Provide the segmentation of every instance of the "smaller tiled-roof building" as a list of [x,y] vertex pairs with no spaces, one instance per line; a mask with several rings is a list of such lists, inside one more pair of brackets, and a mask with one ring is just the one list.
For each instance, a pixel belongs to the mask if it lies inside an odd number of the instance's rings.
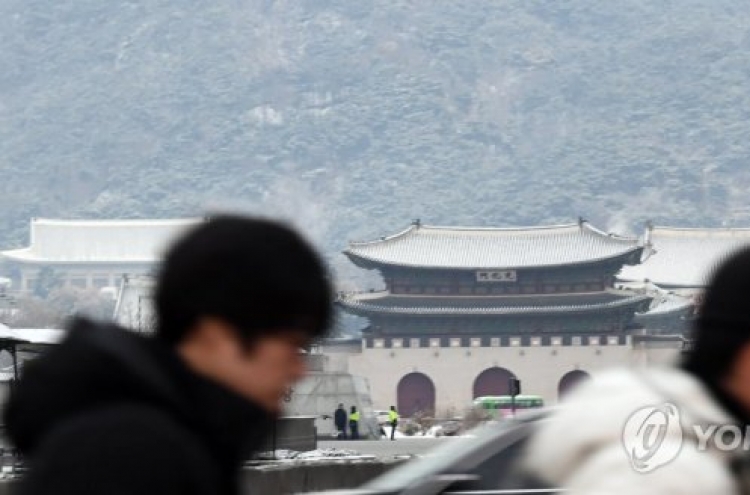
[[684,228],[648,226],[645,235],[647,251],[644,262],[638,265],[625,266],[618,276],[619,280],[627,282],[649,282],[665,289],[699,290],[706,287],[714,270],[728,257],[740,248],[750,246],[750,228]]
[[644,314],[638,315],[635,321],[646,328],[650,334],[662,334],[673,333],[686,335],[690,330],[700,306],[703,291],[710,282],[710,278],[718,266],[739,249],[750,246],[750,228],[679,228],[648,225],[644,234],[645,246],[644,259],[641,264],[623,267],[617,278],[626,287],[641,287],[655,296],[651,309]]

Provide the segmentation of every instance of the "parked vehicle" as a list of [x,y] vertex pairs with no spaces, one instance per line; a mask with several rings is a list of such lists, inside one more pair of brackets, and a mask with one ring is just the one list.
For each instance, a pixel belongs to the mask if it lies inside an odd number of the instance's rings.
[[389,423],[389,411],[387,410],[375,410],[374,413],[377,419],[378,425],[385,425]]

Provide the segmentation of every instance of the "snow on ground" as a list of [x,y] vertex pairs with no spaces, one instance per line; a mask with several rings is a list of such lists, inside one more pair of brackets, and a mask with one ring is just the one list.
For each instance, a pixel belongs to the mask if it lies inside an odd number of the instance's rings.
[[[423,432],[419,432],[412,436],[406,435],[397,430],[394,436],[394,439],[432,439],[444,437],[473,437],[474,435],[465,433],[460,435],[452,434],[447,434],[446,429],[441,425],[436,425]],[[390,438],[392,427],[384,426],[383,429],[386,434],[380,438],[386,440]]]
[[[390,439],[391,433],[393,428],[389,426],[383,426],[383,429],[385,433],[385,435],[381,435],[381,439]],[[397,430],[396,431],[394,437],[395,439],[404,438],[411,438]]]
[[258,455],[256,459],[263,460],[273,460],[286,461],[290,460],[299,461],[311,461],[339,459],[350,460],[368,460],[375,459],[377,456],[369,455],[365,455],[353,450],[333,448],[317,449],[312,451],[302,452],[281,449],[274,452],[265,452]]
[[[380,440],[363,440],[351,443],[359,444],[366,453],[351,449],[335,447],[320,448],[312,451],[304,452],[289,450],[279,450],[262,453],[256,456],[257,462],[273,464],[292,462],[351,461],[369,461],[381,458],[390,458],[419,457],[428,452],[423,448],[417,448],[412,452],[408,445],[422,444],[421,440],[428,440],[437,441],[444,439],[474,437],[471,433],[459,435],[445,435],[446,432],[441,425],[437,425],[424,432],[419,432],[412,436],[406,435],[396,429],[394,440],[396,445],[390,442],[391,426],[383,426],[384,434]],[[338,441],[332,442],[322,442],[329,444],[333,443],[345,445],[347,441]],[[396,448],[400,442],[404,442],[401,447]],[[387,446],[386,443],[393,445],[392,449]]]

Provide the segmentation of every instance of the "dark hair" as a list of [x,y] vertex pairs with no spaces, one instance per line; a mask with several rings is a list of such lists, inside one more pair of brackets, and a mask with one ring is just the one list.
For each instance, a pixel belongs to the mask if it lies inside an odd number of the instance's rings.
[[728,258],[715,272],[706,291],[704,301],[699,310],[699,314],[693,329],[694,345],[684,358],[683,367],[703,379],[715,382],[726,376],[730,371],[740,350],[750,342],[750,248],[743,248]]
[[234,326],[247,343],[281,329],[303,330],[312,338],[323,336],[330,322],[332,313],[332,290],[325,267],[313,248],[297,233],[284,225],[267,220],[230,215],[214,216],[190,231],[175,243],[166,255],[161,266],[155,294],[155,303],[158,320],[156,337],[171,344],[180,342],[202,316],[219,317]]

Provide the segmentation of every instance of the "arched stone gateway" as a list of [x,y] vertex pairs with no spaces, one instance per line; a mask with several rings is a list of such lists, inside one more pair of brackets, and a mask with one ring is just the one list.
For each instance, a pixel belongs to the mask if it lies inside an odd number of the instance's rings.
[[478,375],[473,384],[473,398],[486,396],[509,395],[509,380],[515,376],[512,372],[504,368],[498,367],[493,367],[485,370]]
[[414,372],[406,375],[400,380],[397,386],[397,408],[401,416],[410,417],[417,413],[434,414],[436,401],[436,395],[434,383],[428,376],[422,373]]
[[578,385],[591,379],[590,375],[587,372],[579,370],[574,370],[565,374],[560,380],[558,386],[558,400],[563,400],[566,395]]

